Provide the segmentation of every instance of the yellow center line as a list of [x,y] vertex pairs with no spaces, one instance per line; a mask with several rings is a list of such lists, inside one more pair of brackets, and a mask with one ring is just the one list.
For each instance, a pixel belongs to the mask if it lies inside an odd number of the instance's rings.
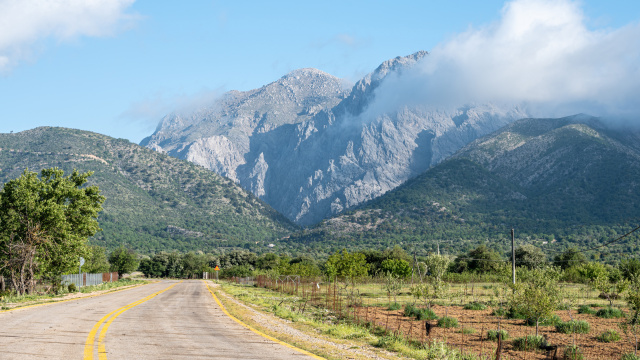
[[325,359],[319,356],[304,350],[282,341],[263,333],[248,325],[242,322],[242,321],[231,315],[213,292],[204,279],[203,281],[208,290],[223,312],[223,313],[242,326],[261,336],[277,343],[304,354],[312,357],[316,359],[320,359],[325,360]]
[[84,360],[93,360],[94,347],[96,334],[102,325],[104,324],[98,338],[98,354],[100,360],[106,360],[106,350],[104,344],[104,340],[107,331],[110,325],[119,315],[128,310],[151,299],[156,296],[174,287],[180,283],[176,283],[162,290],[152,294],[144,298],[110,312],[102,318],[94,325],[87,338],[84,351]]

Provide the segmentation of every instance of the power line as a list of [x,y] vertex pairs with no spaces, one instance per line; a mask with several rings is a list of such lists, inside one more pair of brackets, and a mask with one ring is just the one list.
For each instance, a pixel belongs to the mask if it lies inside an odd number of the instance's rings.
[[[585,250],[577,251],[574,253],[582,253],[608,246],[621,240],[625,238],[633,233],[638,230],[640,230],[640,225],[632,230],[621,236],[615,239],[604,244],[599,245]],[[548,249],[547,252],[562,253],[566,251],[567,250],[563,251],[553,250]]]

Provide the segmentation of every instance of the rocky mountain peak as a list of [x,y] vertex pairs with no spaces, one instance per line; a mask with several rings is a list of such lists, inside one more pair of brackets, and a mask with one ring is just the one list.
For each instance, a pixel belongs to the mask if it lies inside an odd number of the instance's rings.
[[345,88],[342,80],[316,69],[305,68],[293,71],[273,82],[255,90],[228,93],[213,104],[190,115],[165,117],[161,126],[143,145],[198,164],[236,181],[292,220],[300,224],[310,225],[334,214],[380,196],[439,162],[470,142],[524,115],[517,109],[506,109],[490,105],[467,106],[453,111],[437,111],[414,105],[402,106],[368,120],[359,116],[375,97],[374,91],[388,75],[406,72],[428,54],[425,50],[411,55],[390,59],[359,81],[350,90]]

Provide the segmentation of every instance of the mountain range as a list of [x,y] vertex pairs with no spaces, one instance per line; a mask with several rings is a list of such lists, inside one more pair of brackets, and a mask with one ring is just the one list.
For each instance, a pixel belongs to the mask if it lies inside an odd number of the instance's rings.
[[142,141],[141,145],[203,166],[235,181],[297,224],[308,226],[378,197],[443,160],[470,142],[526,115],[524,111],[516,107],[503,107],[490,104],[472,105],[444,110],[421,104],[400,104],[384,110],[387,97],[378,91],[384,81],[415,68],[429,53],[423,51],[404,57],[398,57],[385,62],[348,89],[342,80],[315,69],[296,70],[272,83],[251,91],[231,91],[207,106],[185,113],[175,112],[164,117],[153,134]]
[[111,249],[124,245],[145,253],[151,253],[162,250],[201,251],[211,251],[223,247],[245,247],[251,244],[264,247],[268,243],[288,234],[297,227],[259,199],[241,188],[232,181],[197,165],[156,152],[124,140],[84,131],[61,128],[42,127],[18,133],[0,134],[0,183],[19,177],[24,169],[38,172],[43,168],[58,167],[69,173],[74,169],[84,172],[93,171],[88,184],[99,186],[101,192],[106,198],[98,220],[102,230],[90,241]]
[[[587,247],[599,245],[637,226],[640,210],[640,130],[613,127],[585,114],[558,119],[523,119],[515,121],[495,132],[472,142],[444,161],[381,197],[348,212],[324,221],[316,227],[293,235],[290,240],[294,245],[306,247],[323,246],[332,249],[349,242],[360,248],[383,247],[401,243],[424,250],[436,250],[436,245],[451,252],[467,250],[481,243],[507,251],[510,245],[510,229],[515,228],[519,242],[532,243],[552,253],[573,246]],[[590,255],[618,257],[639,252],[638,235],[632,235],[619,244],[600,249]]]

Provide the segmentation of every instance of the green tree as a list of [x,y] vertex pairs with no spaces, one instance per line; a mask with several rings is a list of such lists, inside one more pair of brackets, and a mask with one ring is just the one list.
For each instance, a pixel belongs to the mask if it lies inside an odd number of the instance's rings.
[[93,273],[99,273],[108,272],[110,269],[110,265],[108,261],[106,249],[103,247],[96,245],[89,245],[86,250],[84,255],[85,263],[82,267],[82,272]]
[[122,246],[112,252],[109,256],[109,261],[111,264],[111,271],[117,271],[120,277],[126,273],[131,273],[136,270],[137,270],[139,263],[137,254],[132,250]]
[[488,248],[484,245],[480,245],[466,255],[459,256],[455,261],[456,265],[453,266],[461,271],[468,270],[475,271],[481,273],[493,272],[498,271],[500,263],[500,257],[498,253]]
[[101,211],[104,200],[97,186],[84,187],[91,172],[83,173],[74,170],[72,174],[65,177],[63,171],[57,168],[42,169],[40,179],[36,173],[25,170],[19,178],[7,182],[0,193],[0,264],[1,272],[8,275],[17,294],[31,293],[34,289],[36,277],[40,276],[50,279],[54,284],[54,290],[59,287],[61,274],[75,270],[78,265],[78,258],[83,255],[87,239],[99,230],[97,215]]
[[445,296],[449,289],[449,287],[443,279],[444,275],[449,267],[449,259],[443,255],[431,254],[425,260],[426,269],[427,275],[424,279],[424,283],[417,284],[411,288],[411,294],[418,300],[423,299],[427,308],[431,309],[431,306],[436,299],[445,297]]
[[576,248],[574,247],[568,249],[554,258],[555,262],[563,269],[567,269],[572,267],[579,266],[587,262],[586,256]]
[[550,317],[553,313],[560,305],[563,299],[558,286],[559,272],[554,268],[539,268],[531,271],[526,278],[512,286],[513,292],[509,300],[512,309],[536,321],[536,336],[538,336],[539,326],[540,321]]
[[541,249],[533,245],[529,244],[526,244],[519,247],[515,250],[515,259],[517,265],[526,267],[530,269],[539,268],[544,266],[546,262],[546,256]]
[[381,272],[384,274],[391,274],[398,278],[406,278],[410,276],[412,271],[410,264],[406,260],[398,259],[387,259],[381,262]]
[[330,278],[334,278],[338,277],[343,278],[348,282],[355,286],[355,281],[359,278],[367,275],[368,271],[366,260],[365,254],[356,252],[350,254],[345,248],[341,252],[331,255],[325,263],[325,272]]

